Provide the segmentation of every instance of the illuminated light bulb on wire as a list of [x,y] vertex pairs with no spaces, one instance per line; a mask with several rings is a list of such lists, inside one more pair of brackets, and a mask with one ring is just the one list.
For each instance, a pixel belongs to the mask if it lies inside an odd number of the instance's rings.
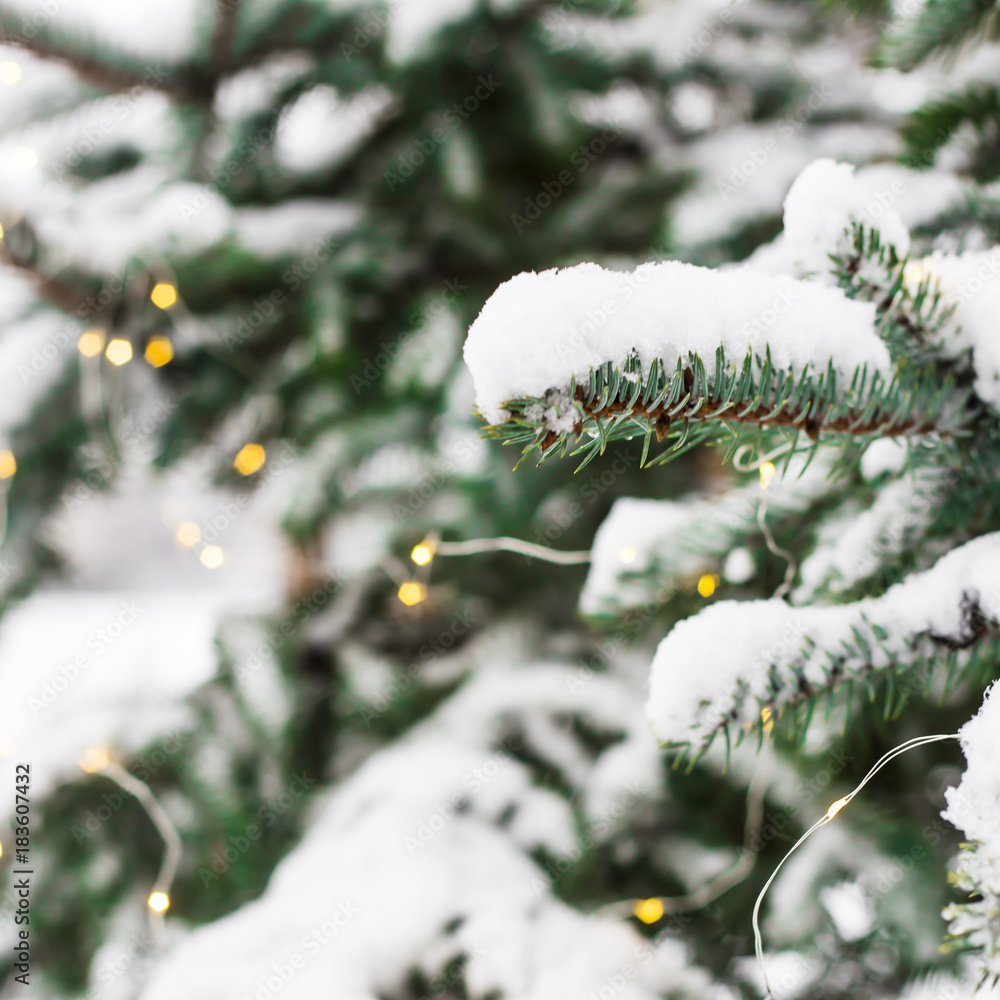
[[397,595],[400,601],[408,607],[415,606],[427,598],[427,589],[425,585],[417,581],[407,581],[400,586]]
[[203,566],[211,570],[217,568],[223,564],[224,560],[224,551],[220,546],[214,545],[206,545],[199,554],[199,559]]
[[112,364],[119,366],[125,365],[132,359],[133,353],[131,344],[128,340],[121,338],[115,338],[109,342],[105,351],[105,355]]
[[109,756],[107,751],[102,748],[90,748],[85,751],[83,756],[78,762],[81,769],[87,773],[96,773],[104,769],[107,765],[109,761]]
[[638,552],[635,546],[628,546],[619,550],[618,555],[619,560],[624,564],[630,564],[636,560]]
[[192,548],[201,541],[201,532],[198,524],[191,522],[185,522],[180,524],[176,531],[175,536],[176,541],[185,548]]
[[104,347],[106,338],[106,333],[104,329],[99,327],[95,327],[85,331],[80,336],[77,343],[78,351],[85,357],[90,358],[95,357],[100,354]]
[[773,727],[773,719],[771,709],[767,707],[763,707],[761,712],[761,716],[763,727],[764,735],[769,735]]
[[0,83],[10,86],[19,82],[22,78],[22,70],[18,63],[11,61],[0,62]]
[[248,443],[241,448],[234,460],[233,465],[241,475],[248,476],[259,470],[266,462],[266,453],[264,447],[257,443]]
[[661,919],[664,913],[664,907],[662,901],[658,898],[651,898],[642,900],[636,900],[633,905],[633,912],[638,919],[644,923],[651,924]]
[[175,287],[168,283],[157,283],[152,290],[150,294],[150,298],[153,304],[161,309],[166,310],[172,307],[177,301],[177,291]]
[[424,541],[413,548],[410,555],[411,560],[419,566],[424,566],[429,564],[432,560],[434,556],[434,547],[430,542]]
[[766,462],[760,466],[759,471],[760,485],[763,490],[767,490],[776,475],[776,467],[773,462]]
[[849,798],[845,796],[832,803],[829,807],[826,814],[827,818],[832,819],[848,804]]
[[718,576],[711,574],[705,574],[699,578],[697,585],[697,590],[700,595],[705,598],[711,597],[715,592],[718,582]]
[[154,891],[149,896],[147,902],[148,907],[155,912],[162,913],[166,911],[170,905],[170,901],[169,897],[165,892],[159,891]]
[[0,480],[5,480],[10,478],[17,472],[17,463],[14,455],[9,449],[0,450]]
[[174,358],[174,352],[171,340],[164,336],[157,336],[150,339],[145,349],[144,358],[152,367],[157,368],[164,366]]

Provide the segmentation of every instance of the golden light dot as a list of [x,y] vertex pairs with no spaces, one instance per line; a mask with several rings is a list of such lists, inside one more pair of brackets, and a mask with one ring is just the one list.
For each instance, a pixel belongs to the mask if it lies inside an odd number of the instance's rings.
[[176,303],[177,299],[177,291],[175,287],[168,283],[157,283],[152,290],[150,294],[150,298],[153,304],[159,308],[164,310],[168,309]]
[[0,845],[0,856],[1,858],[3,853],[2,844],[0,844]]
[[170,900],[168,895],[161,891],[154,891],[149,896],[147,902],[148,907],[152,910],[159,913],[165,912],[170,907]]
[[913,263],[909,263],[904,267],[903,276],[906,282],[914,284],[919,284],[924,277],[924,273],[923,269],[919,264]]
[[77,345],[79,352],[84,356],[89,358],[97,356],[103,350],[106,338],[106,334],[104,329],[99,327],[94,327],[86,331],[79,337]]
[[133,353],[131,343],[127,340],[120,338],[115,338],[109,342],[105,351],[105,355],[115,366],[121,366],[127,363],[132,359]]
[[433,549],[430,544],[423,542],[414,547],[411,553],[411,560],[416,564],[423,567],[432,561],[434,553]]
[[831,819],[835,817],[839,811],[847,805],[849,801],[848,797],[844,797],[837,800],[830,805],[827,811],[827,817]]
[[620,561],[625,564],[630,564],[636,560],[637,556],[637,549],[633,546],[628,546],[621,549],[618,554]]
[[13,85],[19,82],[22,77],[22,73],[21,68],[18,63],[11,61],[0,62],[0,83],[7,85]]
[[17,470],[17,465],[16,458],[10,450],[4,449],[0,451],[0,480],[5,480],[13,476]]
[[155,368],[162,367],[171,361],[175,355],[171,340],[164,336],[155,336],[148,341],[144,354],[144,359]]
[[206,545],[199,554],[199,560],[207,569],[215,569],[222,565],[224,558],[224,553],[222,547],[215,545]]
[[38,158],[34,148],[26,146],[19,146],[14,151],[14,156],[16,164],[23,169],[30,169],[36,166]]
[[762,489],[767,490],[776,475],[776,468],[773,462],[766,462],[760,466],[759,470],[760,484]]
[[266,456],[264,447],[257,443],[248,443],[241,448],[234,460],[233,465],[241,475],[248,476],[259,470],[265,464]]
[[109,756],[106,750],[102,748],[90,748],[85,751],[83,756],[78,762],[81,769],[88,773],[95,773],[104,769],[107,765],[109,761]]
[[425,600],[427,596],[427,589],[425,585],[416,581],[407,581],[402,584],[398,591],[398,598],[406,606],[413,606]]
[[711,574],[707,574],[700,577],[697,584],[697,591],[703,597],[707,598],[713,595],[716,589],[718,581],[718,577]]
[[4,235],[4,231],[2,225],[0,225],[0,240],[2,240]]
[[199,525],[192,522],[183,522],[176,530],[175,537],[176,541],[181,545],[187,548],[192,548],[201,541],[201,534]]
[[661,919],[664,913],[664,909],[662,901],[658,898],[649,898],[651,899],[638,900],[633,903],[633,912],[638,919],[644,923],[651,924]]
[[773,721],[771,709],[765,706],[761,712],[761,717],[763,725],[763,730],[765,734],[769,734],[773,727]]

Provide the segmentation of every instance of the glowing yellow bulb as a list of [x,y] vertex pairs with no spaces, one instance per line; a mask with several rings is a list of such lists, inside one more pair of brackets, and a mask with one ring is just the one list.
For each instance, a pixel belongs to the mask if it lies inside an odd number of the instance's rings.
[[761,712],[761,717],[763,725],[763,730],[765,734],[769,734],[773,727],[773,721],[771,709],[765,706]]
[[233,465],[241,475],[248,476],[259,470],[265,464],[266,456],[264,447],[256,443],[249,443],[244,445],[234,459]]
[[170,362],[174,356],[174,351],[170,339],[164,336],[155,336],[148,341],[144,354],[145,360],[156,369]]
[[776,468],[773,462],[766,462],[760,466],[759,470],[760,484],[762,489],[767,490],[776,475]]
[[844,797],[837,800],[830,805],[826,814],[829,819],[833,818],[847,805],[849,801],[848,797]]
[[662,901],[658,898],[649,898],[651,899],[638,900],[633,903],[633,912],[638,919],[644,923],[651,924],[661,919],[664,913],[664,909]]
[[908,283],[919,284],[924,277],[924,273],[923,269],[919,264],[913,263],[909,263],[904,268],[903,274],[904,280]]
[[633,546],[628,546],[621,549],[618,554],[620,561],[624,564],[630,564],[636,560],[637,556],[637,549]]
[[185,548],[192,548],[201,541],[201,535],[200,528],[196,523],[190,522],[183,522],[177,529],[175,535],[176,541]]
[[150,895],[147,901],[148,907],[152,910],[159,913],[165,912],[170,907],[170,901],[169,897],[165,892],[159,891],[153,891]]
[[697,584],[697,591],[703,597],[707,598],[713,595],[717,587],[718,579],[717,575],[707,574],[700,577]]
[[2,225],[0,225],[0,240],[2,240],[4,235],[4,231]]
[[17,470],[17,465],[16,458],[10,450],[5,449],[0,451],[0,480],[5,480],[13,476]]
[[414,547],[411,553],[411,558],[414,563],[420,566],[424,566],[428,564],[432,561],[434,554],[433,548],[428,542],[423,542]]
[[18,63],[10,61],[0,62],[0,83],[7,85],[13,85],[19,82],[22,77],[22,72]]
[[107,765],[109,761],[109,756],[106,750],[102,748],[89,748],[78,762],[81,769],[88,773],[95,773],[104,769]]
[[222,565],[224,558],[224,553],[222,548],[216,545],[206,545],[199,554],[199,559],[203,566],[209,569],[215,569]]
[[77,346],[80,353],[84,356],[90,358],[94,357],[101,353],[104,347],[106,336],[104,328],[94,327],[84,332],[78,339]]
[[152,290],[150,294],[150,298],[153,304],[159,308],[165,310],[173,306],[177,300],[177,292],[175,287],[168,283],[157,283]]
[[115,338],[109,342],[105,351],[105,355],[115,366],[121,366],[127,363],[131,360],[133,354],[131,345],[129,341],[121,338]]
[[36,166],[38,158],[36,152],[32,147],[24,146],[15,148],[14,157],[18,166],[24,169],[30,169]]
[[1,858],[3,853],[2,844],[0,844],[0,845],[0,856]]
[[406,606],[413,606],[425,600],[427,596],[427,589],[425,585],[416,581],[407,581],[402,584],[398,591],[398,598]]

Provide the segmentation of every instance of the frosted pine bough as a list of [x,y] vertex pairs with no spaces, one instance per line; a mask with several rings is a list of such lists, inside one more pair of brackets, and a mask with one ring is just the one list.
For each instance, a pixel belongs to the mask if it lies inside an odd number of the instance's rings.
[[[786,200],[785,231],[742,267],[712,270],[672,261],[642,265],[627,274],[591,264],[517,276],[496,289],[470,330],[464,351],[489,435],[521,447],[522,459],[574,454],[584,466],[616,439],[642,439],[642,465],[663,463],[697,443],[714,442],[732,459],[744,447],[778,462],[773,519],[813,521],[815,547],[799,554],[801,572],[790,600],[720,600],[673,627],[655,653],[647,713],[657,738],[699,757],[720,736],[729,745],[777,717],[792,732],[805,733],[817,704],[836,698],[848,717],[858,697],[883,692],[886,717],[897,716],[911,698],[955,681],[981,683],[993,668],[1000,629],[1000,533],[991,533],[989,489],[1000,437],[1000,355],[995,346],[1000,250],[917,256],[922,245],[904,225],[906,183],[893,184],[901,204],[873,212],[870,185],[859,182],[851,167],[821,160],[804,171]],[[759,535],[752,518],[726,518],[726,498],[693,497],[678,501],[620,500],[594,541],[591,570],[580,604],[585,613],[615,614],[688,586],[692,574],[721,572],[728,552]],[[985,877],[981,849],[971,867],[963,854],[957,883],[984,898],[948,911],[954,934],[985,957],[984,970],[996,973],[996,887]],[[980,842],[1000,842],[1000,822]],[[986,481],[978,497],[968,479]]]

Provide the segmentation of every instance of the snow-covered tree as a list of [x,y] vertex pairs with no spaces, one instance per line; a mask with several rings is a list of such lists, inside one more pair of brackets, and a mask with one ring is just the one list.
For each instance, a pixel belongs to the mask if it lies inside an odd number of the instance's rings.
[[[793,839],[901,738],[965,725],[992,675],[995,373],[990,304],[997,217],[988,190],[989,115],[977,112],[978,153],[959,162],[947,138],[920,139],[930,107],[962,82],[922,58],[965,35],[920,15],[942,43],[873,47],[880,21],[891,36],[912,29],[910,12],[852,3],[848,17],[801,0],[598,2],[242,0],[130,3],[0,0],[0,299],[4,306],[0,460],[5,515],[0,636],[0,758],[31,763],[31,988],[45,996],[239,998],[723,998],[758,995],[749,917],[756,894]],[[968,771],[947,743],[905,757],[785,865],[764,906],[769,968],[778,995],[956,996],[996,961],[992,779],[989,702],[963,732]],[[4,997],[21,991],[13,864],[1,876]],[[529,473],[481,434],[482,421],[533,459],[576,450],[584,471],[553,461]],[[975,968],[938,954],[944,907]],[[970,89],[990,76],[985,44],[965,62]]]

